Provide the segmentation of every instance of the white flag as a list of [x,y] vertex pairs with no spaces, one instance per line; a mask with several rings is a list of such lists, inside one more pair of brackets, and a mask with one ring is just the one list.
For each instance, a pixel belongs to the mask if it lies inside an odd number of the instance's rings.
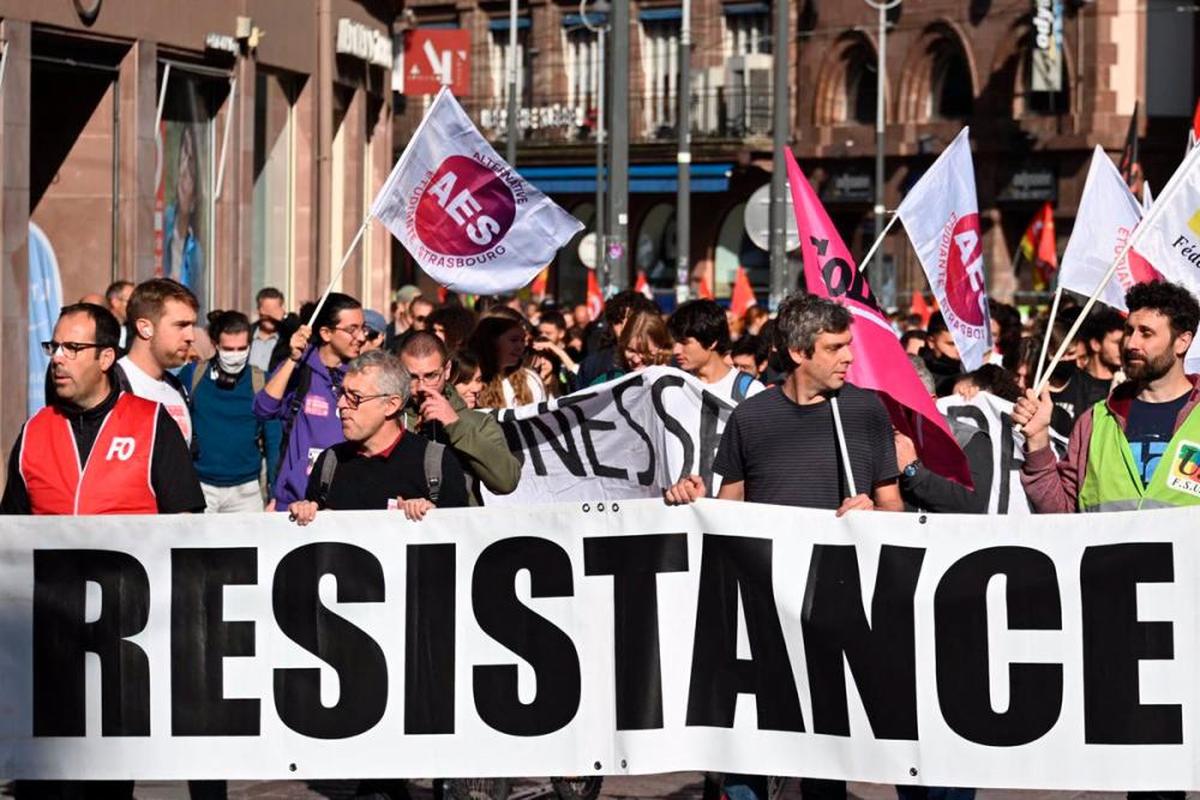
[[1143,214],[1149,211],[1153,203],[1153,194],[1150,182],[1143,179],[1143,185],[1142,208]]
[[[1191,150],[1168,182],[1132,237],[1133,248],[1148,261],[1163,279],[1180,284],[1200,299],[1200,146]],[[1200,336],[1196,336],[1185,360],[1185,367],[1188,373],[1200,372]]]
[[[1063,288],[1091,297],[1142,219],[1144,211],[1109,157],[1100,146],[1096,145],[1079,206],[1073,231],[1063,256],[1059,274],[1059,285]],[[1127,290],[1136,283],[1154,279],[1158,275],[1137,253],[1131,252],[1118,266],[1113,278],[1104,287],[1098,299],[1116,309],[1126,310],[1124,297]]]
[[494,294],[514,291],[528,284],[584,226],[511,168],[480,134],[448,88],[441,90],[373,203],[370,213],[394,234],[427,274],[451,290],[476,294]]
[[974,173],[969,142],[969,128],[964,128],[907,195],[897,211],[911,240],[957,345],[964,368],[972,372],[983,364],[992,348],[989,313]]

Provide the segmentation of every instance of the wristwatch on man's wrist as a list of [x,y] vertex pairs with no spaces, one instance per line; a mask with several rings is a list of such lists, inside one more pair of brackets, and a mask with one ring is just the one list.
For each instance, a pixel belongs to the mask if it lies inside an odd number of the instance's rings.
[[906,478],[911,479],[915,477],[921,464],[919,459],[915,459],[903,468],[902,475]]

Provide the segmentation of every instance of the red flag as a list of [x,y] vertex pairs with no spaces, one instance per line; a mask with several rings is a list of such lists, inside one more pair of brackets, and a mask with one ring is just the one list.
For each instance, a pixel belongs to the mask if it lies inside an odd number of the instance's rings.
[[888,320],[882,313],[867,283],[789,149],[785,154],[788,175],[799,231],[807,287],[812,294],[837,299],[854,315],[853,362],[847,377],[856,386],[876,391],[888,410],[893,426],[914,440],[921,459],[930,469],[965,486],[972,486],[966,458],[905,354]]
[[653,293],[648,283],[647,277],[644,270],[638,270],[634,290],[650,300],[654,299]]
[[1022,238],[1020,245],[1022,256],[1034,267],[1034,290],[1043,291],[1048,287],[1058,267],[1057,245],[1053,208],[1048,200],[1042,206],[1031,221]]
[[1196,142],[1200,142],[1200,99],[1198,99],[1194,112],[1191,130],[1189,136],[1189,150]]
[[736,271],[731,300],[731,311],[738,317],[743,316],[750,307],[757,304],[754,292],[744,267],[739,265]]
[[924,328],[928,326],[929,320],[932,315],[933,311],[926,300],[923,292],[914,289],[911,299],[909,313],[919,315],[921,319],[921,327]]
[[546,294],[549,274],[549,264],[533,279],[531,286],[531,293],[536,298],[544,298]]
[[699,297],[703,299],[715,299],[715,296],[709,284],[706,271],[701,273],[699,288]]
[[590,319],[595,320],[601,315],[604,303],[602,294],[596,276],[595,270],[588,269],[587,272],[587,296],[586,303]]

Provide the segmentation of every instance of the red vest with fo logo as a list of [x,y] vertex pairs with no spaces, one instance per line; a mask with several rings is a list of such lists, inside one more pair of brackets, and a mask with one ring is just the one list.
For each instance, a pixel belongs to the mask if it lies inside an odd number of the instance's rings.
[[157,513],[157,502],[151,483],[151,466],[159,404],[122,392],[101,425],[86,463],[81,465],[74,434],[66,416],[50,406],[43,408],[26,423],[22,439],[19,467],[34,514],[68,515],[139,514]]

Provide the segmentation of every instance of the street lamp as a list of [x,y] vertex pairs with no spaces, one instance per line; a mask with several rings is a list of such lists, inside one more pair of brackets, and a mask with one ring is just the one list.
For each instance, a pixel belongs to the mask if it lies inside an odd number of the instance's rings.
[[[579,13],[583,26],[598,37],[595,65],[595,73],[597,77],[596,152],[595,246],[596,250],[595,269],[599,270],[598,280],[602,293],[607,297],[609,286],[609,271],[605,255],[606,239],[604,232],[604,189],[605,109],[605,37],[608,28],[607,24],[594,25],[590,22],[587,10],[588,0],[580,0]],[[593,12],[598,16],[608,14],[611,8],[606,0],[596,0],[592,5]]]
[[[890,0],[881,3],[870,0],[862,0],[870,7],[876,10],[878,15],[878,56],[877,79],[876,127],[875,194],[874,214],[875,218],[875,236],[881,236],[885,228],[885,194],[884,171],[885,149],[885,102],[887,85],[886,72],[886,62],[887,12],[901,4],[902,0]],[[880,246],[876,252],[875,261],[874,281],[881,282],[885,278],[882,274],[883,260],[883,250]]]

